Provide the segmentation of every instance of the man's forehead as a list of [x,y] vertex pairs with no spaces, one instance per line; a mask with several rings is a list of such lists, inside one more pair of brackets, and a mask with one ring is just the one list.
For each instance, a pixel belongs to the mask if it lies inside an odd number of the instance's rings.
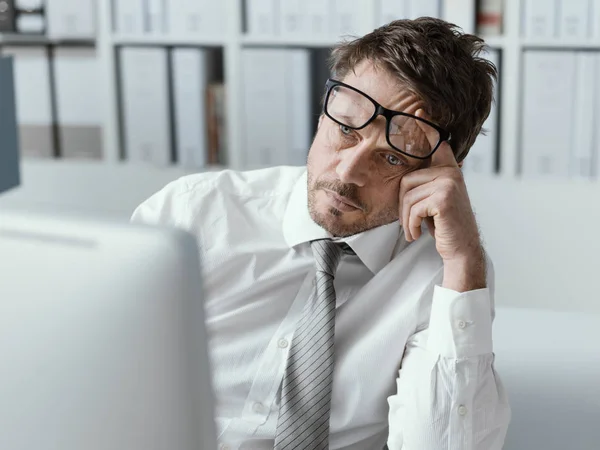
[[354,69],[348,72],[342,81],[358,89],[371,97],[383,106],[389,109],[401,111],[405,110],[409,104],[418,102],[419,98],[405,88],[394,76],[384,69],[376,66],[368,60],[364,60],[357,65]]

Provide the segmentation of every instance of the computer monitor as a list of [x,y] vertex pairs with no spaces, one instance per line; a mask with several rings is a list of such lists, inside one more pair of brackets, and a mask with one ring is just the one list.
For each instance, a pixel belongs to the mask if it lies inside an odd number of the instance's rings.
[[216,445],[209,361],[206,343],[198,254],[195,238],[183,232],[137,225],[0,211],[0,450],[214,450]]
[[16,187],[19,183],[20,179],[19,172],[19,150],[17,126],[15,90],[14,86],[13,63],[12,58],[0,57],[0,194],[4,191]]

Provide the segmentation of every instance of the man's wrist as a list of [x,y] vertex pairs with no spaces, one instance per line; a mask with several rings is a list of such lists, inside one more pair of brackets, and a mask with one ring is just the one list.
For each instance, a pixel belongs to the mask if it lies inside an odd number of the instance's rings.
[[444,268],[443,287],[458,292],[465,292],[485,288],[487,287],[486,270],[486,260],[484,251],[481,249],[471,255],[459,258],[449,261],[444,261]]

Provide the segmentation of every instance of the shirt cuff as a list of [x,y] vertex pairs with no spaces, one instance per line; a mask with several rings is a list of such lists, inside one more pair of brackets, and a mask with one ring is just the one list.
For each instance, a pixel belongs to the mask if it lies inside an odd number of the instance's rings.
[[428,350],[445,358],[467,358],[487,354],[493,352],[492,335],[492,317],[490,293],[489,289],[480,289],[461,293],[435,285],[434,290],[427,346]]

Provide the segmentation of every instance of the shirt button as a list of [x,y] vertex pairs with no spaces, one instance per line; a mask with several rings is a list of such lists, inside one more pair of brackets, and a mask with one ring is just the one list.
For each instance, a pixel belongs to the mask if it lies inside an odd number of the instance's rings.
[[467,413],[467,409],[464,405],[460,405],[458,409],[458,414],[462,416],[465,416]]
[[283,339],[283,338],[278,341],[278,347],[283,349],[288,347],[289,343],[287,339]]
[[264,407],[261,403],[257,402],[253,404],[253,410],[254,412],[259,414],[263,412]]
[[457,324],[459,329],[464,329],[466,326],[466,322],[462,320],[459,320]]

